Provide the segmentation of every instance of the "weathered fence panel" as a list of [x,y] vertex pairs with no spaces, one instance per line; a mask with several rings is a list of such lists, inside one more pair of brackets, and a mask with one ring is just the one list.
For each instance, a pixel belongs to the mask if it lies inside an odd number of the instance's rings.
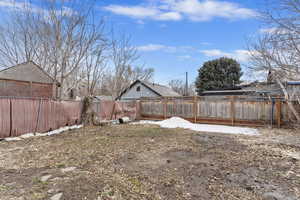
[[[68,126],[80,123],[82,107],[82,103],[77,101],[55,101],[50,99],[28,98],[0,98],[0,138],[19,136],[26,133],[33,133],[37,132],[41,133],[57,129],[64,126]],[[101,120],[106,120],[117,119],[125,116],[129,117],[133,120],[136,119],[139,113],[136,101],[127,102],[111,101],[102,101],[93,103],[93,108],[95,112]]]
[[52,130],[57,129],[64,126],[76,124],[80,122],[81,113],[81,109],[82,105],[81,102],[65,101],[56,101],[49,99],[27,98],[0,98],[0,138],[10,137],[14,137],[19,136],[26,133],[45,132]]
[[11,128],[11,120],[10,103],[10,99],[4,98],[2,99],[0,99],[0,138],[9,137]]
[[170,117],[175,115],[181,117],[189,117],[187,118],[193,117],[193,105],[194,107],[193,101],[186,101],[182,99],[175,99],[172,101],[167,101],[166,116],[166,117]]
[[152,116],[163,116],[164,114],[164,106],[161,100],[156,101],[156,100],[152,101],[148,101],[144,102],[144,101],[142,102],[141,113],[144,115],[149,116],[147,115]]
[[93,105],[93,109],[95,113],[96,113],[100,120],[111,120],[120,118],[126,116],[133,120],[137,118],[138,111],[137,110],[137,102],[135,101],[122,102],[120,101],[101,101],[97,102],[94,102]]
[[[164,98],[157,99],[153,98],[145,98],[140,101],[140,112],[141,118],[148,119],[163,119],[167,117],[178,116],[194,122],[200,122],[218,124],[241,125],[264,125],[269,124],[273,125],[277,124],[279,126],[283,123],[287,123],[290,118],[290,114],[285,103],[282,99],[276,98],[272,99],[264,98],[236,96],[232,97],[226,97],[215,96],[211,97],[186,97]],[[300,110],[300,105],[295,106]]]
[[198,101],[198,108],[197,117],[210,118],[219,118],[230,119],[231,117],[230,108],[231,110],[231,105],[230,101],[218,100],[219,99],[204,100],[202,99]]
[[26,133],[30,133],[34,132],[37,124],[39,100],[37,99],[11,99],[11,121],[12,119],[11,126],[12,124],[11,130],[11,134],[10,136],[14,137]]

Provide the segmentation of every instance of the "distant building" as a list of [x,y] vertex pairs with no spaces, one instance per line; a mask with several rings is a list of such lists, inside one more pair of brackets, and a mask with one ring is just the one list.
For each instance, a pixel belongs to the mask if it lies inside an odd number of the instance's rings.
[[30,97],[51,98],[56,98],[56,87],[58,86],[57,82],[40,67],[32,61],[31,61],[13,66],[0,71],[0,96],[21,97]]
[[130,85],[127,89],[125,89],[117,99],[118,100],[135,100],[139,99],[143,97],[171,97],[182,96],[170,88],[169,87],[154,83],[145,82],[145,81],[136,80],[135,82]]
[[[284,95],[281,88],[277,83],[271,82],[256,82],[258,81],[247,84],[242,84],[238,85],[234,88],[229,89],[211,90],[205,91],[201,93],[201,96],[232,96],[236,95],[238,96],[242,95],[257,96],[273,97],[278,96],[282,96]],[[300,97],[300,81],[288,81],[283,83],[288,93],[291,97]]]

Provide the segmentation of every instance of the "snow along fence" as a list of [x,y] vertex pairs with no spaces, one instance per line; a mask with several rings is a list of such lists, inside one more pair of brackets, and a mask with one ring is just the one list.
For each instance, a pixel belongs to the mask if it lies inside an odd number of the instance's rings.
[[148,120],[131,123],[134,124],[152,124],[161,126],[163,128],[178,128],[189,129],[194,131],[205,132],[219,133],[232,134],[256,135],[259,135],[259,131],[255,128],[226,126],[222,125],[218,125],[198,124],[192,123],[188,121],[178,117],[174,117],[160,121],[150,121]]
[[51,99],[29,98],[18,98],[10,97],[8,98],[0,98],[0,138],[12,137],[16,137],[26,133],[42,133],[61,128],[61,127],[74,125],[80,123],[81,111],[82,107],[82,103],[77,101],[55,101]]
[[[199,97],[179,97],[157,98],[145,98],[141,99],[139,107],[140,107],[140,113],[141,119],[159,120],[177,116],[195,123],[222,124],[223,125],[235,125],[258,126],[270,125],[280,127],[281,125],[288,124],[292,116],[285,101],[280,98],[268,98],[248,96],[221,96]],[[299,103],[295,102],[297,109],[300,109]]]

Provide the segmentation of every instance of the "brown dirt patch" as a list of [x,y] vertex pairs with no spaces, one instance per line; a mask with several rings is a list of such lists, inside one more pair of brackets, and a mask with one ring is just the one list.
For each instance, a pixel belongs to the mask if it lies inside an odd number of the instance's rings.
[[[164,199],[291,199],[300,199],[300,162],[297,156],[300,152],[298,136],[293,130],[288,130],[289,133],[279,131],[270,133],[267,129],[262,129],[263,135],[256,137],[205,133],[201,133],[180,129],[163,129],[156,126],[146,125],[120,125],[122,126],[94,127],[89,127],[50,137],[34,138],[16,142],[0,142],[0,197],[5,200],[20,199],[48,199],[55,194],[63,192],[62,199]],[[51,174],[49,180],[42,182],[40,177]],[[70,167],[75,168],[67,173],[61,170]]]

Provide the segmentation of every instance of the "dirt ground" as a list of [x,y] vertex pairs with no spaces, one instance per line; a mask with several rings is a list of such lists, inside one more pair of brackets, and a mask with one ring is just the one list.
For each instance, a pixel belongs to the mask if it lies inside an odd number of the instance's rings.
[[184,199],[200,200],[205,199],[235,199],[293,200],[300,199],[300,131],[295,130],[261,129],[262,136],[227,135],[223,134],[201,133],[180,129],[165,129],[150,125],[117,125],[105,127],[88,127],[67,132],[60,135],[27,139],[22,141],[10,142],[0,141],[0,200],[33,200],[37,199],[66,200],[74,199],[78,200],[143,199],[165,199],[169,200]]

